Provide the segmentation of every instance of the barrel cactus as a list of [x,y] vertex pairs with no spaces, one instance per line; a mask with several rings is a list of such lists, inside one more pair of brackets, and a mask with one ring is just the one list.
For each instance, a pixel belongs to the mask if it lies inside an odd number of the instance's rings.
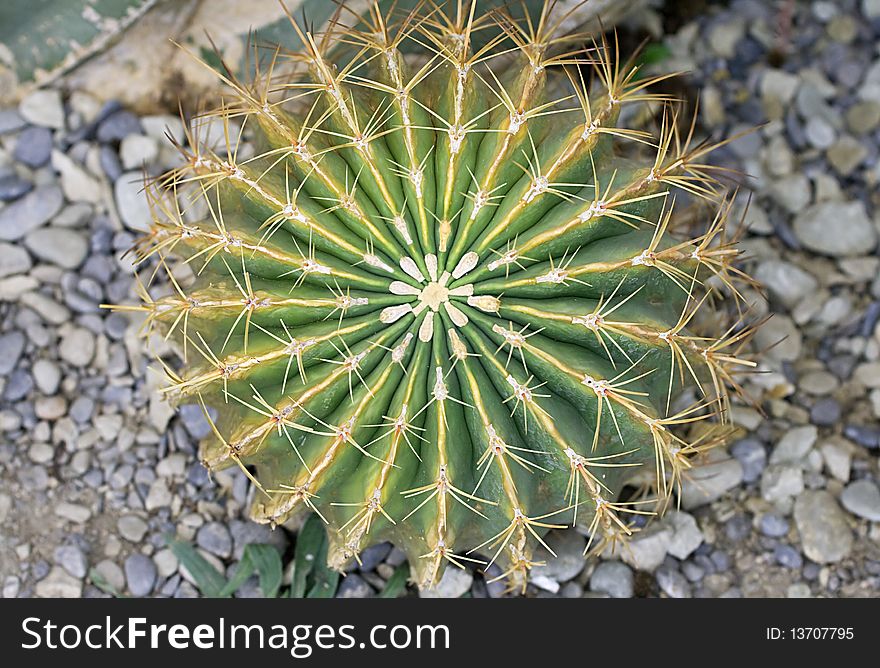
[[[315,36],[290,18],[304,45],[301,53],[268,52],[248,85],[228,72],[220,75],[230,92],[211,115],[226,131],[225,141],[211,149],[191,133],[181,167],[148,185],[155,223],[138,248],[139,260],[165,268],[181,262],[193,270],[189,282],[172,278],[170,295],[143,290],[148,323],[179,344],[185,361],[164,390],[176,401],[202,404],[213,432],[201,445],[201,459],[210,470],[239,466],[256,486],[251,513],[256,522],[278,524],[300,511],[318,514],[329,525],[331,566],[344,569],[369,545],[389,540],[406,552],[414,581],[424,588],[436,583],[447,565],[493,564],[517,587],[550,549],[544,538],[550,529],[575,526],[589,536],[588,551],[615,549],[635,531],[634,519],[663,512],[696,455],[720,441],[735,370],[748,363],[739,354],[750,329],[719,326],[718,295],[738,296],[737,248],[724,231],[731,203],[704,157],[713,147],[680,130],[674,106],[632,60],[621,59],[615,38],[595,42],[555,33],[566,17],[547,3],[537,16],[515,18],[506,9],[487,11],[461,0],[389,16],[374,5],[363,18],[340,13],[330,33]],[[714,206],[718,213],[695,238],[677,238],[671,231],[676,191]],[[619,122],[635,104],[650,105],[659,119],[657,136]],[[245,157],[237,152],[242,127],[257,149]],[[719,331],[694,330],[700,320]],[[619,148],[641,144],[625,158]]]

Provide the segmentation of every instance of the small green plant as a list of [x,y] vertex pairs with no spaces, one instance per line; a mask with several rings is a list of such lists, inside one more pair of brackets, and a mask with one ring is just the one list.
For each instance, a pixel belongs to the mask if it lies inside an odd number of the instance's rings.
[[[693,127],[681,132],[673,101],[650,88],[666,77],[643,76],[637,61],[621,58],[616,41],[585,44],[585,36],[556,34],[565,17],[552,15],[552,1],[524,20],[459,1],[388,16],[375,5],[363,19],[340,11],[330,32],[313,35],[290,18],[306,49],[293,55],[270,49],[250,85],[224,73],[228,94],[209,118],[225,128],[225,142],[212,150],[192,130],[182,166],[149,186],[156,222],[137,250],[141,262],[156,255],[165,267],[176,257],[196,273],[186,284],[169,271],[174,292],[161,297],[143,290],[147,323],[181,345],[184,372],[169,371],[168,396],[216,410],[212,436],[201,445],[201,459],[210,470],[238,465],[258,488],[251,513],[256,521],[278,524],[297,512],[312,510],[329,526],[328,563],[339,570],[371,544],[389,539],[407,553],[414,581],[426,588],[437,582],[447,564],[498,562],[513,585],[523,585],[547,530],[578,524],[590,534],[588,550],[614,549],[633,533],[632,517],[664,511],[696,455],[721,442],[727,432],[728,388],[737,369],[751,365],[740,353],[752,329],[722,323],[717,297],[739,299],[738,249],[724,231],[731,204],[705,157],[716,145],[693,142]],[[676,190],[712,205],[717,213],[698,235],[680,238],[673,233]],[[660,109],[658,134],[624,126],[622,110],[638,103]],[[252,132],[255,154],[239,154],[243,131]],[[623,157],[625,146],[643,146],[646,158]],[[309,588],[295,579],[296,596]]]
[[263,544],[249,544],[245,546],[241,559],[229,581],[188,542],[172,539],[168,541],[169,546],[183,567],[187,569],[200,592],[204,597],[223,598],[231,596],[254,574],[258,575],[260,591],[267,598],[329,598],[335,595],[340,574],[329,569],[326,564],[327,541],[324,529],[319,519],[312,515],[305,523],[297,538],[290,586],[286,588],[282,586],[284,567],[281,556],[275,546]]

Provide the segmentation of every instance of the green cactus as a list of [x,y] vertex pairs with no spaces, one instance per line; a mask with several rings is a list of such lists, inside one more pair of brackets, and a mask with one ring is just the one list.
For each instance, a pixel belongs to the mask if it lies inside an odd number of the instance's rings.
[[[174,293],[161,297],[144,294],[148,323],[182,344],[185,366],[165,388],[170,397],[214,408],[213,435],[200,446],[207,468],[241,467],[257,487],[251,515],[258,522],[280,524],[298,511],[314,511],[330,526],[329,564],[340,569],[371,544],[389,539],[407,553],[414,581],[424,588],[437,581],[447,563],[496,562],[514,585],[522,585],[549,528],[577,525],[590,534],[589,551],[613,549],[633,532],[632,515],[662,513],[695,455],[721,441],[733,371],[750,363],[738,355],[751,330],[737,325],[724,333],[712,294],[737,295],[736,247],[723,231],[731,203],[703,158],[713,147],[680,135],[671,99],[648,91],[659,79],[643,77],[634,62],[620,60],[616,40],[583,47],[584,35],[555,35],[564,16],[554,17],[547,2],[539,16],[516,21],[504,10],[485,12],[460,0],[392,18],[374,6],[369,14],[317,37],[290,20],[306,47],[295,55],[270,52],[250,85],[225,75],[230,94],[214,114],[227,127],[226,149],[208,150],[194,134],[182,150],[186,163],[148,188],[156,217],[152,231],[139,248],[139,259],[177,257],[196,274],[190,285],[173,279]],[[714,204],[719,213],[700,236],[682,242],[669,233],[675,189]],[[618,125],[622,109],[637,103],[667,107],[658,136]],[[248,157],[238,156],[236,126],[251,132],[258,150]],[[635,141],[652,154],[643,161],[617,156],[614,149]],[[697,389],[694,401],[681,411],[675,403],[685,389]],[[721,336],[694,333],[690,324],[703,319]],[[403,58],[404,43],[426,55]],[[203,212],[182,194],[194,188]],[[277,75],[283,61],[294,73]],[[621,499],[625,484],[637,491]]]

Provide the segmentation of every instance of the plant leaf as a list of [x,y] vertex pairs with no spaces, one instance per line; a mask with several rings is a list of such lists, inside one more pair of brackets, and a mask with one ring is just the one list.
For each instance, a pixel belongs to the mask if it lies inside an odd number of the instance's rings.
[[248,559],[253,565],[259,577],[260,587],[264,596],[268,598],[277,598],[282,581],[283,573],[283,566],[281,558],[276,548],[270,545],[262,544],[252,544],[245,547],[243,556],[243,560]]
[[409,576],[409,564],[405,562],[399,566],[388,580],[384,588],[378,595],[379,598],[397,598],[405,593],[407,580]]
[[326,538],[326,531],[322,523],[320,527],[322,539],[321,545],[315,557],[313,568],[313,584],[306,597],[309,598],[332,598],[335,594],[337,589],[340,573],[329,568],[327,562],[328,542]]
[[232,576],[219,593],[218,596],[225,598],[233,595],[250,576],[255,571],[255,566],[249,556],[245,554],[237,566],[235,571]]
[[[308,517],[297,536],[292,583],[290,593],[290,598],[301,598],[305,597],[307,585],[307,578],[314,568],[319,554],[326,541],[325,531],[320,518],[313,514]],[[326,546],[324,552],[326,559]]]
[[213,598],[228,597],[228,594],[223,594],[226,584],[224,576],[211,564],[189,543],[169,538],[168,545],[180,562],[190,573],[195,581],[196,585],[204,597]]
[[127,598],[122,594],[111,584],[94,568],[89,570],[89,578],[94,585],[103,592],[112,596],[115,598]]

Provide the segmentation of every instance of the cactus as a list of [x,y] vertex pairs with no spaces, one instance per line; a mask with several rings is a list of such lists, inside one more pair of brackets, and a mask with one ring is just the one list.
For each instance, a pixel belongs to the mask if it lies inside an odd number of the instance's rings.
[[[158,268],[176,258],[193,270],[190,283],[171,276],[171,295],[143,294],[147,324],[180,344],[184,365],[164,390],[177,401],[199,402],[211,418],[212,434],[200,447],[207,468],[241,467],[256,488],[251,513],[256,522],[280,524],[299,511],[314,512],[329,525],[329,565],[341,569],[369,545],[388,539],[407,553],[414,581],[424,588],[436,583],[446,566],[494,563],[513,586],[523,586],[550,529],[576,525],[589,535],[588,552],[615,549],[637,530],[633,520],[663,512],[697,455],[723,440],[735,371],[753,365],[741,352],[752,330],[739,322],[722,328],[717,295],[739,302],[742,273],[733,265],[739,252],[725,230],[732,201],[704,156],[717,145],[693,142],[693,128],[680,130],[674,102],[651,88],[663,77],[644,77],[633,60],[622,60],[615,37],[585,46],[585,36],[554,34],[562,20],[547,2],[537,16],[515,19],[506,9],[486,12],[461,0],[397,16],[373,7],[363,18],[337,14],[334,30],[316,36],[290,19],[306,48],[295,55],[271,50],[247,85],[230,73],[222,77],[230,93],[212,117],[226,129],[225,146],[208,149],[193,129],[180,168],[149,184],[155,224],[138,247],[138,260],[159,257]],[[696,238],[680,239],[671,233],[675,192],[712,205],[718,213]],[[622,111],[639,104],[661,109],[658,135],[621,124]],[[239,156],[240,128],[252,133],[256,152]],[[422,49],[422,57],[402,57],[403,44]],[[627,159],[620,149],[642,146]],[[294,71],[277,75],[282,60]]]

